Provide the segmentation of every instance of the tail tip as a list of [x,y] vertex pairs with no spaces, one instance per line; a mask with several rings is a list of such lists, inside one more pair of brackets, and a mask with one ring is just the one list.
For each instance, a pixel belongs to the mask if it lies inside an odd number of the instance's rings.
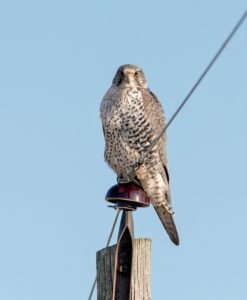
[[179,237],[178,236],[174,237],[176,236],[170,236],[171,241],[177,246],[179,246],[180,242]]

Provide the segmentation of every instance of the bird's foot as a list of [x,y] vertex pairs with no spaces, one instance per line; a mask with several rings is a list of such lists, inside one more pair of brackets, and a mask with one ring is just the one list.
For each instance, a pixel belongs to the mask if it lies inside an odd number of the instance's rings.
[[128,179],[129,181],[133,181],[134,178],[135,180],[136,174],[136,168],[133,166],[128,166],[127,169],[127,173]]

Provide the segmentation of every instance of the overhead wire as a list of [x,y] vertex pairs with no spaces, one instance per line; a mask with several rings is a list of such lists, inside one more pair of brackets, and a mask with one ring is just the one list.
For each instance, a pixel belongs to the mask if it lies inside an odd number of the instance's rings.
[[[133,167],[134,171],[140,167],[144,162],[153,148],[157,143],[177,116],[184,106],[188,101],[196,89],[214,64],[221,54],[243,23],[247,16],[247,10],[246,10],[222,44],[219,49],[211,60],[198,79],[179,106],[172,116],[169,121],[159,134],[153,141],[149,147],[140,158]],[[109,246],[115,227],[119,216],[120,210],[118,210],[111,229],[106,246],[107,247]],[[97,276],[96,276],[91,289],[88,300],[91,300],[97,280]]]
[[133,165],[134,171],[140,167],[144,162],[144,161],[148,156],[153,148],[157,143],[166,131],[167,129],[177,116],[184,106],[188,101],[194,92],[206,75],[211,68],[219,57],[230,41],[242,24],[247,16],[247,10],[246,10],[234,27],[223,43],[210,62],[200,76],[196,82],[186,96],[171,118],[167,124],[161,131],[159,134],[153,141],[150,145],[148,149],[142,154],[139,160]]
[[[109,236],[106,244],[106,247],[108,247],[110,243],[112,236],[114,232],[115,227],[119,216],[120,211],[121,210],[117,209],[117,213],[114,220]],[[93,283],[92,288],[91,288],[88,300],[91,300],[91,298],[93,294],[96,284],[97,280],[97,274],[96,276]]]

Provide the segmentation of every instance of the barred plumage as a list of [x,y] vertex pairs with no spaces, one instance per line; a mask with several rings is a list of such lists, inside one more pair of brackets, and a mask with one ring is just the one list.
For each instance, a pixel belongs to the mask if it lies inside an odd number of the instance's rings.
[[[138,67],[134,65],[123,65],[118,70],[113,80],[112,85],[105,95],[101,104],[100,110],[106,144],[105,149],[105,159],[118,176],[122,178],[128,178],[128,167],[134,164],[140,157],[144,150],[148,148],[160,131],[165,125],[165,119],[162,107],[156,96],[149,90],[142,70]],[[166,145],[166,137],[165,134],[152,149],[149,156],[141,167],[137,170],[136,175],[154,207],[161,221],[173,242],[178,246],[179,240],[175,225],[173,220],[169,186],[169,177],[167,168]]]

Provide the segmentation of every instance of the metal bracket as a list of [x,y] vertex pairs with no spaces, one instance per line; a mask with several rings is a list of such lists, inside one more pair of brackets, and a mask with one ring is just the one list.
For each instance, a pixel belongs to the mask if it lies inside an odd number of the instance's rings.
[[133,222],[132,211],[130,210],[123,209],[120,225],[118,238],[118,242],[115,257],[115,267],[114,276],[113,293],[112,300],[129,300],[130,298],[131,277],[132,269],[133,244],[134,236],[134,227]]
[[120,183],[111,187],[108,191],[106,195],[106,201],[112,203],[114,208],[122,211],[122,215],[120,225],[118,237],[118,241],[115,256],[115,265],[114,274],[113,291],[112,300],[130,300],[131,283],[132,263],[133,252],[134,242],[134,227],[133,222],[132,211],[134,211],[139,207],[149,207],[149,200],[146,194],[142,188],[135,183],[131,182],[127,182],[124,184]]

